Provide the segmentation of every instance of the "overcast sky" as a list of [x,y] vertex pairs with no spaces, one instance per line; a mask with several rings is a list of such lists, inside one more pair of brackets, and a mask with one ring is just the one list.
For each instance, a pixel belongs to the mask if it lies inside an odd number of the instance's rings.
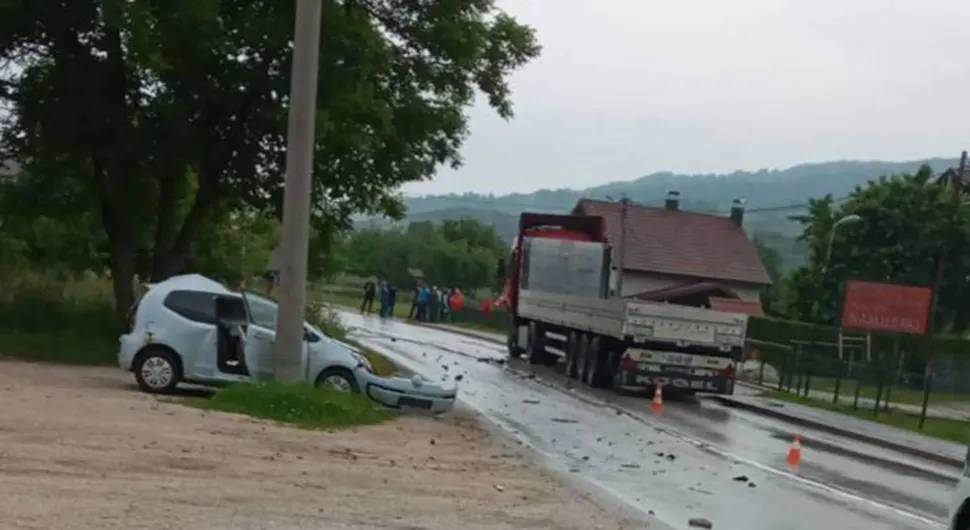
[[803,162],[848,159],[904,160],[946,155],[956,156],[970,141],[970,1],[959,0],[498,0],[500,6],[537,30],[544,55],[512,77],[516,117],[511,123],[499,120],[483,102],[470,111],[472,135],[462,150],[467,162],[458,172],[444,170],[432,181],[406,187],[408,194],[474,191],[501,193],[563,187],[584,187],[614,180],[629,180],[655,171],[714,172],[789,166]]

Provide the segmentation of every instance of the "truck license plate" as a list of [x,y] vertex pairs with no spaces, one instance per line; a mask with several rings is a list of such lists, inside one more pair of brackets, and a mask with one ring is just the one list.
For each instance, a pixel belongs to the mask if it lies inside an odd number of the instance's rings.
[[661,364],[670,365],[689,366],[693,364],[693,357],[695,357],[691,355],[677,354],[667,354],[662,360]]

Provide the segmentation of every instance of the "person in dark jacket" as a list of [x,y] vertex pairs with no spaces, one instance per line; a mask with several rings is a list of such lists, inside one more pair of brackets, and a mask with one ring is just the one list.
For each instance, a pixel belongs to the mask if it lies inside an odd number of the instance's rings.
[[390,285],[386,281],[382,281],[379,288],[380,304],[380,309],[379,316],[384,319],[388,314],[388,310],[390,299],[389,293]]
[[374,282],[368,279],[363,286],[363,302],[360,310],[361,314],[370,314],[371,312],[375,296],[376,286]]
[[412,293],[411,305],[408,316],[408,320],[415,320],[417,317],[418,300],[422,286],[421,281],[419,280]]
[[397,290],[394,285],[388,284],[388,306],[387,317],[393,317],[396,301]]

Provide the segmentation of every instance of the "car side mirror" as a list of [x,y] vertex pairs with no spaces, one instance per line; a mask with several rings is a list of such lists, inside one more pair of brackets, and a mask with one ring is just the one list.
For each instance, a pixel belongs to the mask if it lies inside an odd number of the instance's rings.
[[317,342],[320,340],[318,336],[307,328],[304,328],[304,340],[310,343]]

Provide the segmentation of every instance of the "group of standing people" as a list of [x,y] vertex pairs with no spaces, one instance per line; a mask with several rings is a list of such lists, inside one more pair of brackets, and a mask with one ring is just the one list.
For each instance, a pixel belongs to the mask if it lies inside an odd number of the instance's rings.
[[373,304],[376,297],[379,296],[379,317],[384,318],[393,316],[396,299],[397,290],[391,283],[383,281],[374,282],[368,279],[363,286],[363,300],[361,310],[361,314],[370,314],[373,310]]
[[[418,285],[414,288],[408,319],[423,322],[442,322],[450,320],[450,314],[461,311],[465,302],[464,296],[459,288],[441,289],[437,286],[428,287],[419,281]],[[368,280],[363,284],[363,300],[360,308],[361,314],[369,314],[373,312],[374,300],[378,299],[380,304],[379,311],[380,318],[393,317],[396,301],[397,289],[389,282],[380,280],[376,281]]]
[[464,306],[464,296],[460,289],[456,287],[449,289],[441,289],[437,286],[428,287],[419,282],[413,292],[412,303],[409,313],[409,319],[421,322],[438,322],[449,321],[452,313],[458,313]]

